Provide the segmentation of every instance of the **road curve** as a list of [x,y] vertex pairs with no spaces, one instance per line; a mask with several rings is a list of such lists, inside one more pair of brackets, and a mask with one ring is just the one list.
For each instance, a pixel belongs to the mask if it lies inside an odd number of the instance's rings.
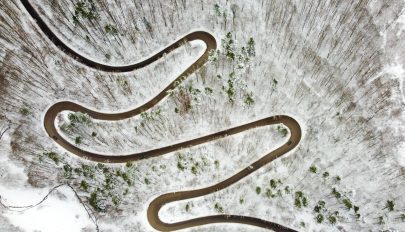
[[162,206],[170,202],[193,198],[209,194],[225,188],[247,176],[258,169],[290,151],[297,146],[301,138],[301,128],[296,120],[288,116],[282,115],[269,117],[221,131],[183,142],[142,152],[124,155],[104,155],[83,150],[66,141],[57,131],[55,125],[55,119],[59,113],[66,110],[87,113],[91,118],[102,120],[120,120],[135,116],[151,108],[167,96],[169,90],[175,89],[176,85],[206,63],[208,59],[208,54],[211,50],[215,50],[217,46],[215,38],[207,32],[199,31],[188,34],[149,58],[137,63],[123,66],[112,66],[96,62],[81,55],[61,41],[46,24],[28,0],[21,0],[27,12],[31,15],[45,35],[58,47],[77,61],[89,67],[108,72],[129,72],[147,66],[160,58],[165,54],[181,46],[184,41],[202,40],[206,45],[206,49],[203,55],[157,95],[153,99],[139,107],[125,112],[111,114],[94,111],[72,102],[67,101],[57,102],[48,109],[44,118],[44,127],[49,136],[63,148],[76,155],[96,162],[113,163],[121,163],[139,160],[162,155],[167,153],[194,146],[235,134],[254,128],[269,125],[282,123],[289,128],[291,133],[288,142],[275,150],[267,154],[244,169],[227,179],[215,185],[201,189],[169,193],[159,196],[150,203],[147,212],[147,218],[152,227],[161,231],[172,231],[202,225],[214,223],[241,223],[260,227],[282,232],[295,230],[275,223],[256,218],[236,215],[216,215],[204,217],[173,223],[165,223],[159,218],[158,214]]
[[[275,116],[256,121],[252,123],[243,125],[237,128],[241,130],[235,133],[238,133],[253,127],[282,123],[289,128],[291,133],[289,139],[285,144],[273,151],[265,155],[261,158],[239,172],[225,180],[215,185],[200,189],[188,191],[173,192],[162,195],[154,199],[150,204],[147,213],[148,219],[150,223],[155,229],[163,231],[170,231],[182,229],[194,226],[216,223],[241,223],[260,227],[277,231],[290,232],[296,230],[268,221],[262,220],[257,218],[234,215],[218,215],[196,218],[189,220],[173,223],[166,223],[160,220],[158,214],[163,205],[171,202],[198,197],[212,193],[225,188],[233,184],[274,160],[290,151],[297,146],[301,138],[301,130],[298,122],[294,119],[288,116],[280,115],[282,116]],[[231,133],[234,134],[233,127]]]

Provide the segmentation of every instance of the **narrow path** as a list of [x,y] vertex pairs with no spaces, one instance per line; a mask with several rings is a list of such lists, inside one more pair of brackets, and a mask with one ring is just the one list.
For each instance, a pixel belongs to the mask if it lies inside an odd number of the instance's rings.
[[129,72],[147,66],[160,58],[165,54],[181,46],[186,41],[200,40],[206,43],[206,49],[203,55],[157,95],[153,99],[139,107],[126,112],[112,114],[94,111],[72,102],[66,101],[58,102],[51,106],[45,114],[44,123],[45,130],[54,141],[67,150],[76,155],[96,162],[121,163],[150,158],[186,148],[191,147],[258,127],[281,123],[288,127],[291,133],[288,142],[256,161],[246,168],[227,179],[210,187],[194,190],[168,193],[158,197],[151,202],[147,211],[148,220],[152,227],[158,230],[165,231],[177,230],[196,226],[214,223],[239,223],[251,225],[278,231],[296,231],[276,223],[256,218],[236,215],[217,215],[202,217],[174,223],[165,223],[159,218],[158,214],[163,205],[171,202],[203,196],[223,189],[235,183],[258,169],[290,151],[297,146],[301,138],[301,128],[296,120],[288,116],[282,115],[269,117],[228,129],[183,142],[142,152],[124,155],[104,155],[83,150],[65,140],[57,131],[55,125],[55,119],[59,113],[66,110],[87,113],[91,118],[102,120],[120,120],[135,116],[151,108],[161,101],[168,95],[168,91],[176,88],[176,83],[182,81],[206,63],[208,59],[208,53],[217,48],[216,40],[210,33],[199,31],[188,34],[149,58],[138,63],[122,66],[111,66],[93,61],[76,52],[59,39],[46,24],[28,0],[21,0],[21,2],[43,32],[54,44],[77,61],[89,67],[108,72]]

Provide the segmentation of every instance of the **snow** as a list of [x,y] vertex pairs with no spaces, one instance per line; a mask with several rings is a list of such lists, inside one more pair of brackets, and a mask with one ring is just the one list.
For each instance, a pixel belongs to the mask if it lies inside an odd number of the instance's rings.
[[[61,231],[65,232],[76,231],[80,231],[85,228],[90,228],[94,231],[94,224],[92,223],[83,207],[75,197],[74,193],[67,187],[61,187],[55,192],[43,203],[40,206],[22,211],[8,211],[3,214],[3,216],[7,217],[11,223],[18,226],[25,231],[39,231],[46,232]],[[6,189],[3,187],[0,188],[3,198],[3,202],[7,205],[28,205],[34,202],[39,202],[47,193],[47,189],[42,189],[38,191],[37,189],[32,189],[29,191],[22,189]]]
[[[171,97],[167,97],[148,113],[161,109],[161,116],[149,121],[139,116],[115,122],[93,120],[90,126],[78,125],[71,133],[59,132],[71,142],[78,135],[84,139],[81,148],[102,153],[127,154],[187,140],[266,117],[280,114],[292,116],[300,123],[304,135],[296,150],[269,164],[232,186],[213,194],[166,205],[160,212],[163,221],[173,222],[217,213],[212,206],[219,201],[226,213],[245,215],[271,220],[302,231],[404,231],[405,223],[399,219],[405,208],[404,188],[405,158],[404,76],[405,60],[403,1],[383,2],[377,1],[345,2],[323,1],[219,1],[220,11],[226,13],[226,19],[216,14],[212,1],[173,1],[97,1],[100,17],[95,26],[85,20],[75,27],[71,20],[74,1],[31,1],[60,38],[85,56],[104,63],[121,65],[140,60],[161,49],[191,31],[206,30],[215,36],[222,50],[221,40],[231,31],[237,52],[251,37],[255,39],[256,56],[239,70],[237,64],[224,57],[210,63],[184,81]],[[69,164],[92,164],[66,152],[48,137],[42,126],[44,113],[55,102],[69,100],[101,112],[121,112],[139,106],[155,95],[197,58],[206,47],[197,40],[176,50],[154,64],[133,72],[119,74],[102,72],[90,69],[68,57],[42,35],[19,1],[0,2],[0,103],[0,129],[9,124],[12,128],[0,139],[0,194],[4,202],[11,205],[24,205],[36,203],[53,187],[66,180],[61,177],[61,167],[49,162],[39,163],[37,156],[47,151],[55,151]],[[172,191],[191,190],[213,185],[229,177],[286,141],[273,125],[247,131],[227,138],[153,158],[136,162],[136,178],[119,211],[98,214],[101,231],[154,231],[146,220],[146,210],[150,201],[161,194]],[[84,228],[94,232],[94,226],[82,206],[68,188],[61,188],[39,206],[22,212],[12,212],[1,208],[0,220],[26,231],[79,231]],[[294,191],[302,191],[308,196],[309,205],[300,209],[294,207],[294,194],[269,199],[263,194],[271,179],[278,179]],[[336,225],[315,222],[313,209],[319,200],[325,200],[328,210],[338,210],[341,214]],[[185,114],[174,113],[179,106],[178,95],[181,88],[190,88],[202,90],[192,101],[192,108]],[[187,229],[184,231],[260,231],[259,228],[242,225],[216,224]],[[359,220],[330,194],[334,186],[361,208]],[[225,90],[233,70],[235,74],[235,101],[231,105]],[[105,36],[104,25],[113,21],[124,35]],[[209,163],[193,174],[190,169],[195,161]],[[245,96],[251,92],[256,103],[248,107],[244,102]],[[178,169],[179,154],[184,154],[186,169],[182,171]],[[391,212],[384,208],[387,200],[395,200],[395,210]],[[58,127],[68,121],[64,111],[55,123]],[[31,115],[23,116],[18,112],[23,105],[30,110]],[[151,33],[143,24],[143,17],[153,25]],[[315,165],[320,173],[314,174],[307,170]],[[320,174],[326,171],[330,173],[330,179],[324,179]],[[187,203],[194,204],[190,212],[184,211]],[[332,182],[335,175],[342,177],[340,183]],[[262,193],[257,195],[254,188],[262,185]],[[204,87],[211,87],[213,94],[205,93]],[[220,161],[220,169],[214,166],[215,159]],[[377,223],[380,216],[384,218],[385,224]],[[88,193],[80,191],[85,201]],[[97,138],[90,136],[93,131],[97,132]],[[120,163],[109,167],[122,168]],[[91,40],[86,42],[85,35],[91,36]],[[151,184],[143,183],[147,177]],[[112,55],[109,61],[104,54]],[[246,201],[240,205],[240,197]]]
[[[0,209],[1,215],[8,219],[8,223],[18,226],[18,229],[25,231],[40,231],[44,232],[63,231],[79,231],[84,228],[94,228],[93,222],[91,221],[83,207],[77,199],[72,190],[66,186],[62,186],[50,195],[40,206],[26,209],[19,209],[7,210],[2,207]],[[2,145],[0,151],[1,155],[0,190],[1,202],[8,206],[28,206],[36,203],[42,200],[47,194],[49,190],[47,188],[39,189],[23,184],[27,179],[24,173],[24,168],[16,165],[11,162],[6,154],[11,152],[4,153],[10,148],[3,145],[10,142],[10,137],[6,134],[2,138]]]

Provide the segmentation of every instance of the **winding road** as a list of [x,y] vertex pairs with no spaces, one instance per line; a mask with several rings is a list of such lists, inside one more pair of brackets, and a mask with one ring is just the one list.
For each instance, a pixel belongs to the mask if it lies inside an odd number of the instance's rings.
[[194,146],[235,134],[254,128],[275,124],[283,124],[288,127],[291,133],[288,141],[280,147],[270,152],[244,169],[225,180],[209,187],[195,190],[166,193],[154,199],[150,204],[147,211],[147,217],[151,226],[157,230],[164,231],[170,231],[214,223],[238,223],[251,225],[278,231],[295,231],[295,230],[273,222],[251,217],[224,214],[202,217],[174,223],[165,223],[160,219],[158,214],[163,205],[171,202],[203,196],[223,189],[237,182],[277,158],[287,153],[297,146],[301,138],[301,128],[297,121],[291,117],[284,115],[273,116],[248,123],[187,141],[142,152],[124,155],[107,155],[90,152],[79,148],[64,139],[57,131],[55,124],[55,119],[59,113],[66,110],[85,113],[94,119],[105,120],[120,120],[135,116],[151,108],[161,101],[168,95],[168,91],[174,89],[177,83],[182,81],[202,66],[208,61],[208,52],[217,48],[216,40],[210,33],[202,31],[198,31],[188,34],[149,58],[138,63],[122,66],[111,66],[93,61],[76,52],[57,37],[42,19],[38,13],[28,0],[21,0],[22,4],[35,21],[38,26],[48,38],[62,51],[69,55],[77,61],[91,68],[108,72],[129,72],[147,66],[173,50],[183,45],[185,41],[202,40],[206,45],[206,49],[203,55],[151,100],[141,106],[126,112],[110,114],[94,111],[72,102],[67,101],[57,102],[48,109],[44,118],[44,127],[49,136],[63,148],[76,155],[96,162],[113,163],[123,163],[129,161],[134,161],[162,155],[167,153]]

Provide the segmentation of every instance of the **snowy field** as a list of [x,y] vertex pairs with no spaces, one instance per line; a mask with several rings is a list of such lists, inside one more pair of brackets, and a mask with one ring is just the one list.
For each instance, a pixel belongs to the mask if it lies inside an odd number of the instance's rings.
[[[204,216],[223,214],[243,215],[275,222],[298,231],[405,231],[405,0],[324,1],[280,0],[229,1],[145,0],[72,0],[29,0],[42,18],[57,36],[72,49],[90,59],[104,64],[123,65],[139,62],[191,32],[202,30],[215,35],[219,49],[210,55],[209,62],[186,79],[166,98],[144,114],[120,121],[104,121],[67,111],[58,116],[55,124],[63,138],[85,150],[106,154],[127,154],[165,146],[198,137],[274,115],[287,115],[296,119],[301,126],[303,137],[295,149],[227,188],[205,196],[166,204],[159,213],[162,220],[171,223]],[[74,60],[47,38],[19,0],[0,1],[0,197],[0,231],[155,231],[147,219],[147,209],[151,201],[164,193],[208,187],[223,181],[288,141],[289,131],[281,124],[262,127],[161,156],[122,164],[97,164],[69,153],[52,140],[44,129],[44,114],[56,102],[69,100],[100,112],[121,112],[141,105],[155,96],[202,55],[206,47],[201,41],[188,42],[152,64],[138,70],[122,73],[105,72],[90,68]],[[188,228],[183,231],[268,231],[262,228],[240,224],[221,223]],[[5,206],[30,206],[39,202],[56,186],[63,184],[38,206],[26,208],[12,208]]]

